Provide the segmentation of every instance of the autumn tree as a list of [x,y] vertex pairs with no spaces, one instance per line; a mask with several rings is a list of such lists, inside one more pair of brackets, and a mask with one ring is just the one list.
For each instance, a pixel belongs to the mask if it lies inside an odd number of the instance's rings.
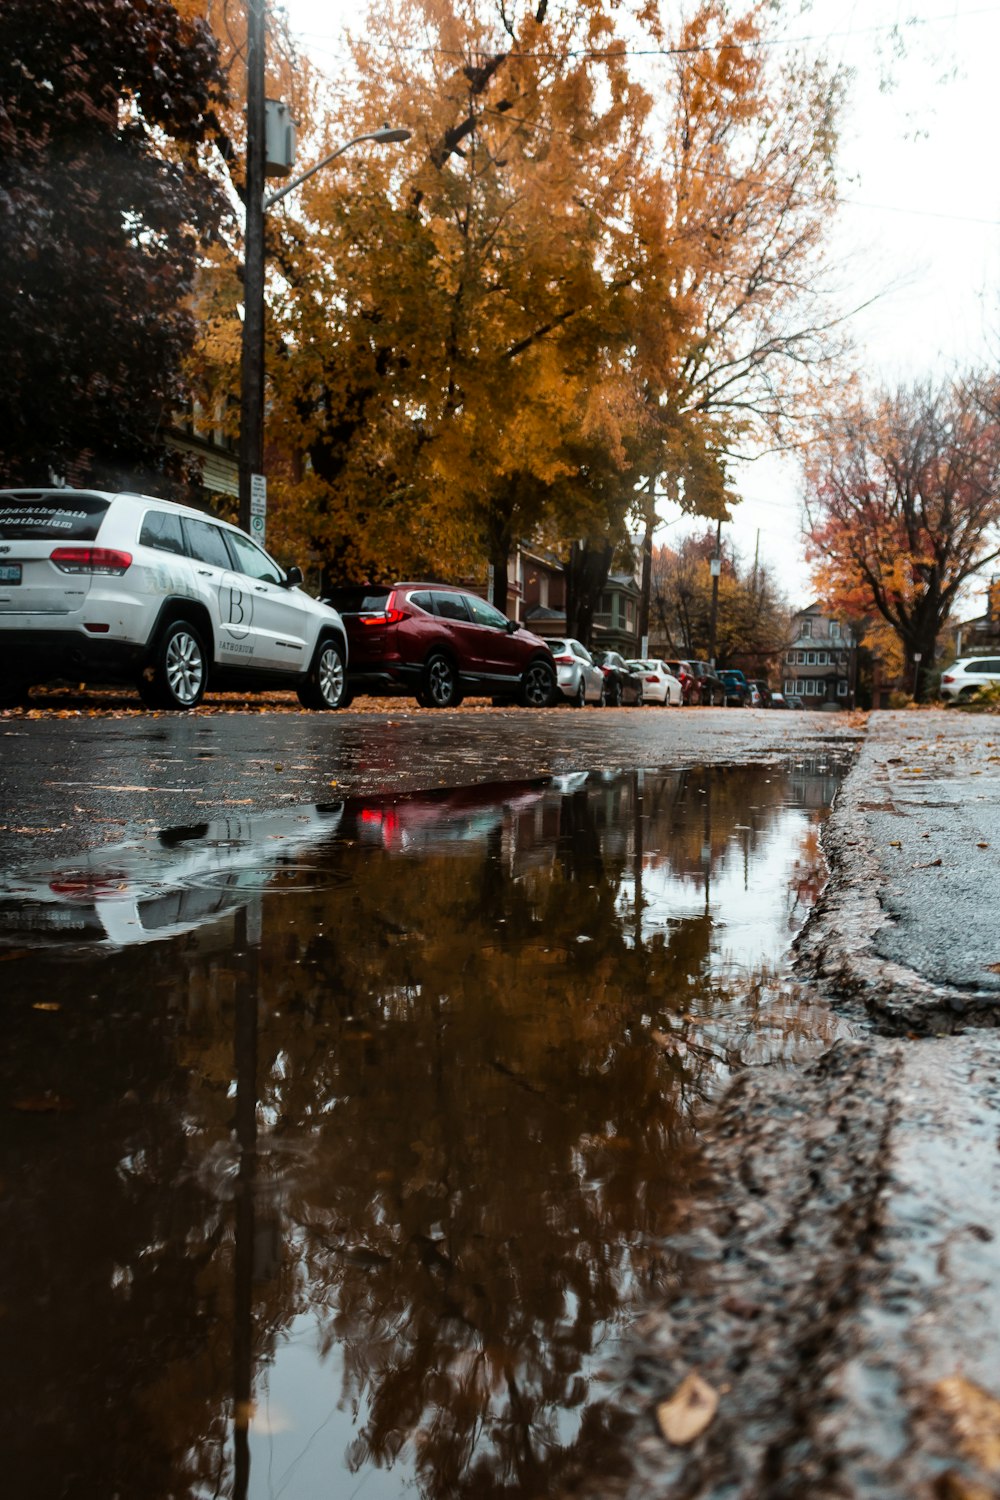
[[843,347],[824,242],[836,191],[837,124],[844,97],[845,75],[789,47],[773,45],[785,20],[782,6],[757,2],[738,11],[704,0],[685,19],[668,59],[662,159],[636,212],[645,263],[637,284],[643,310],[633,356],[647,407],[645,451],[635,456],[647,475],[638,505],[645,531],[645,575],[648,580],[658,499],[667,498],[690,513],[726,519],[730,463],[766,442],[785,442],[817,379]]
[[[773,570],[758,559],[748,566],[738,554],[723,545],[718,591],[716,629],[716,655],[720,664],[765,669],[782,652],[788,638],[789,607],[774,577]],[[717,548],[714,530],[686,537],[675,550],[664,546],[654,550],[650,628],[655,639],[664,641],[671,653],[707,655],[710,632],[712,585],[710,562]]]
[[44,484],[61,475],[75,480],[160,487],[171,462],[164,443],[164,424],[185,399],[184,362],[194,341],[195,325],[188,303],[200,250],[218,232],[226,201],[202,163],[224,92],[215,43],[205,24],[164,0],[69,0],[41,6],[33,0],[7,0],[0,12],[0,232],[6,253],[0,295],[0,482]]
[[806,474],[806,513],[817,591],[829,606],[851,620],[878,614],[895,632],[903,648],[907,680],[917,680],[917,700],[923,697],[937,639],[966,582],[1000,555],[996,530],[1000,522],[1000,421],[995,398],[995,381],[979,374],[935,383],[926,382],[867,395],[856,391],[825,423],[811,451]]

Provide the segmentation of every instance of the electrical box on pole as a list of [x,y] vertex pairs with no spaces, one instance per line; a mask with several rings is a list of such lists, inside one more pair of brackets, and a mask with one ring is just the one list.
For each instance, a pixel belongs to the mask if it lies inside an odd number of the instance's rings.
[[296,146],[295,126],[288,106],[281,101],[266,99],[265,104],[265,175],[269,177],[288,177],[294,165]]

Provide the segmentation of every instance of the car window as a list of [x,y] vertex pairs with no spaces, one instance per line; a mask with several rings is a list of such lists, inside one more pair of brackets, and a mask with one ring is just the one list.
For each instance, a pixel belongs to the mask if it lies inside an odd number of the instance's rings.
[[970,661],[966,669],[967,672],[981,674],[993,672],[1000,670],[1000,662],[989,659]]
[[220,528],[206,521],[184,517],[183,524],[187,552],[195,559],[226,570],[233,566]]
[[[369,585],[351,585],[332,589],[326,597],[325,602],[333,606],[343,615],[378,613],[384,609],[391,590],[389,588]],[[421,607],[430,608],[426,603]]]
[[553,655],[565,654],[566,650],[566,643],[558,639],[551,639],[548,643]]
[[465,600],[468,608],[475,623],[486,626],[506,630],[507,624],[507,617],[489,603],[474,595],[466,595]]
[[434,592],[432,596],[435,610],[439,617],[451,620],[469,622],[470,616],[463,595],[455,593],[444,593]]
[[61,499],[34,492],[25,492],[18,495],[4,495],[0,500],[0,537],[7,539],[52,539],[82,541],[94,541],[111,503],[106,499],[95,496],[73,494]]
[[418,608],[429,613],[433,613],[433,600],[430,591],[416,591],[408,595],[409,602]]
[[594,665],[593,660],[591,655],[583,645],[577,641],[574,640],[569,643],[574,654],[588,664]]
[[169,512],[152,510],[146,513],[140,532],[139,543],[145,546],[183,556],[185,549],[179,515]]
[[236,532],[229,531],[225,535],[235,555],[238,571],[252,578],[275,584],[282,583],[282,575],[277,565],[255,543]]

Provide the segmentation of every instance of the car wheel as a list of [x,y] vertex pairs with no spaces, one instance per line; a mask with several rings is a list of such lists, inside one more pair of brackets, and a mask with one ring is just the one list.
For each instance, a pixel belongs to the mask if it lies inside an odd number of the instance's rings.
[[441,652],[433,652],[425,664],[422,694],[426,701],[425,706],[436,708],[453,708],[459,706],[463,697],[456,668],[450,659]]
[[329,638],[319,642],[306,681],[298,685],[297,694],[301,705],[308,710],[335,710],[347,706],[351,696],[347,689],[343,654],[337,643]]
[[608,705],[608,695],[606,682],[602,682],[599,699],[596,707],[603,708]]
[[637,697],[635,706],[640,708],[644,706],[644,696],[641,688]]
[[577,689],[572,700],[572,705],[576,708],[581,709],[585,706],[586,700],[586,687],[585,680],[581,673]]
[[203,698],[207,682],[207,672],[204,646],[198,630],[187,621],[177,620],[169,624],[162,633],[138,686],[140,696],[146,707],[173,710],[188,710],[194,708]]
[[538,708],[550,706],[555,698],[556,690],[556,678],[552,668],[547,661],[539,659],[530,663],[523,677],[521,691],[521,703],[527,707]]

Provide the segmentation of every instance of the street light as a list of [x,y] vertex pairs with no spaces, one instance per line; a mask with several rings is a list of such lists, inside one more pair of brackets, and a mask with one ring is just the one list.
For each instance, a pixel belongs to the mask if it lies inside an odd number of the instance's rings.
[[264,198],[263,208],[265,212],[314,174],[331,163],[338,157],[354,146],[369,141],[381,144],[400,143],[409,140],[413,132],[405,128],[384,126],[374,131],[362,134],[348,141],[276,192]]
[[265,197],[265,0],[251,0],[248,9],[247,56],[247,147],[244,306],[241,357],[241,404],[239,446],[239,521],[244,530],[251,530],[251,494],[254,476],[259,477],[263,488],[264,351],[264,212],[295,188],[356,144],[368,141],[379,143],[401,142],[410,138],[411,131],[388,126],[354,137],[275,193]]

